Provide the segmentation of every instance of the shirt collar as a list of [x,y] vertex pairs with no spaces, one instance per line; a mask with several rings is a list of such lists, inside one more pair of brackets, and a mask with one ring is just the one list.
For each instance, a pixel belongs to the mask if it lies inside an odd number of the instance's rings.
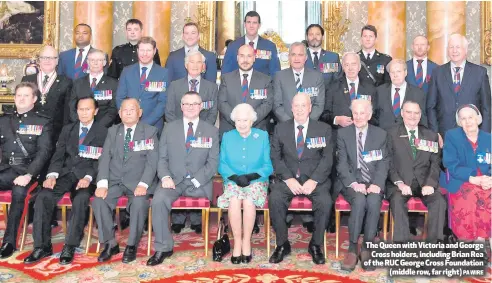
[[292,70],[295,77],[296,72],[297,73],[299,73],[302,78],[304,72],[304,68],[300,71],[299,72],[295,70],[292,68]]
[[[415,132],[415,135],[417,138],[418,134],[418,126],[414,128]],[[406,130],[410,138],[410,129],[405,125]]]
[[310,52],[311,55],[314,56],[314,52],[318,52],[318,57],[322,56],[321,55],[322,50],[321,46],[319,47],[316,49],[315,49],[311,47],[308,48]]
[[[428,60],[427,56],[421,59],[422,60],[424,61],[422,63],[426,62]],[[419,63],[417,61],[418,59],[414,57],[413,60],[414,63],[417,64]]]
[[148,71],[152,68],[153,64],[153,62],[152,60],[149,64],[145,64],[145,65],[141,63],[139,63],[139,65],[140,71],[142,67],[147,67],[147,71]]
[[303,126],[303,130],[306,130],[309,124],[309,117],[306,122],[304,124],[300,124],[294,119],[295,130],[296,129],[298,129],[296,128],[300,125]]
[[188,125],[189,122],[192,122],[193,123],[193,127],[195,127],[196,128],[199,122],[199,117],[195,118],[197,119],[191,120],[188,119],[184,117],[183,118],[184,125]]
[[192,80],[192,79],[196,79],[199,83],[200,82],[201,76],[200,75],[195,78],[193,78],[189,75],[186,77],[188,78],[188,82]]
[[190,47],[186,46],[184,46],[185,50],[185,54],[189,52],[190,51],[198,51],[199,49],[199,48],[198,44],[195,45]]
[[258,49],[258,46],[257,46],[259,38],[259,35],[255,35],[257,36],[252,40],[250,40],[247,36],[243,37],[245,38],[245,44],[248,45],[249,45],[249,42],[252,41],[255,43],[256,49]]
[[356,86],[359,82],[359,78],[357,77],[355,81],[351,81],[347,76],[346,78],[347,84],[349,87],[351,82],[356,84]]
[[92,82],[92,79],[95,78],[96,78],[96,81],[99,82],[104,74],[104,71],[102,71],[102,72],[98,74],[98,75],[94,77],[90,74],[89,73],[90,78],[90,82]]
[[361,132],[362,132],[364,137],[365,136],[367,135],[368,125],[367,123],[366,126],[364,128],[360,129],[356,127],[356,131],[357,137],[358,139],[358,133]]
[[[406,81],[404,81],[401,86],[398,87],[399,89],[402,90],[402,89],[406,89],[407,84]],[[392,90],[394,90],[398,86],[395,86],[393,83],[392,85]]]
[[252,75],[253,69],[253,68],[248,71],[244,71],[240,69],[239,70],[241,78],[241,80],[244,74],[248,74],[248,79],[250,79]]
[[46,75],[51,78],[51,76],[57,71],[55,70],[54,70],[50,73],[48,74],[44,72],[41,70],[41,73],[43,80]]
[[455,62],[450,61],[451,67],[453,71],[455,71],[455,67],[461,67],[460,71],[462,71],[464,69],[466,62],[466,60],[464,60],[459,66],[454,63]]
[[370,52],[363,51],[363,54],[365,58],[367,58],[367,54],[370,54],[370,58],[372,59],[376,52],[375,52],[376,50],[375,49]]
[[128,127],[124,125],[124,132],[125,130],[124,134],[126,134],[126,130],[129,128],[133,129],[132,130],[131,134],[132,132],[132,135],[135,131],[136,127],[138,123],[132,126],[133,127]]
[[81,123],[83,122],[80,122],[79,129],[79,131],[81,131],[83,127],[88,128],[88,132],[90,130],[94,122],[94,120],[92,120],[92,122],[88,125],[85,126]]
[[91,46],[90,44],[82,48],[76,47],[76,51],[80,51],[78,50],[83,49],[83,52],[88,52],[86,51],[90,50]]

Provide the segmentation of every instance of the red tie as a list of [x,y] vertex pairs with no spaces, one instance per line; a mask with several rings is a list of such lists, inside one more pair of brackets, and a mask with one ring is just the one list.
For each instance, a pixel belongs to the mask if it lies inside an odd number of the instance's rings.
[[249,44],[254,50],[254,41],[250,41]]
[[97,83],[96,85],[97,79],[98,78],[93,78],[92,81],[91,86],[90,86],[92,91],[94,91],[96,87]]
[[141,67],[142,71],[140,79],[140,83],[143,84],[145,82],[146,78],[146,73],[147,67],[142,67],[142,69]]
[[249,93],[248,84],[248,74],[243,74],[242,89],[242,101],[244,104],[247,100],[247,97]]

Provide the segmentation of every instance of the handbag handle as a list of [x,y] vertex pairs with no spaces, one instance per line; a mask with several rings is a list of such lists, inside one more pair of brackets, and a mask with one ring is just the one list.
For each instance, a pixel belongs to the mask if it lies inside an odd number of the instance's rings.
[[224,230],[225,230],[225,225],[226,227],[225,221],[223,215],[220,219],[220,223],[218,229],[217,235],[217,239],[220,239],[221,237],[221,231]]

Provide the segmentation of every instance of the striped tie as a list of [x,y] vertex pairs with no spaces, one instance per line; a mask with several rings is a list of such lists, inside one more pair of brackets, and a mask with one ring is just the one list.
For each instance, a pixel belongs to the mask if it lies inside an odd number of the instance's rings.
[[92,81],[92,82],[90,86],[92,91],[94,91],[97,85],[96,82],[97,82],[97,78],[93,78]]
[[82,71],[82,61],[83,53],[84,49],[79,49],[79,53],[76,59],[76,62],[74,68],[74,78],[77,79]]
[[140,84],[144,84],[144,83],[146,80],[147,79],[146,74],[147,67],[142,67],[141,70],[142,70],[140,80]]
[[186,141],[185,143],[186,151],[189,152],[191,146],[191,142],[194,138],[193,127],[193,123],[191,122],[188,123],[189,126],[187,132]]
[[461,67],[455,67],[455,78],[453,84],[454,91],[456,95],[458,95],[460,90],[461,84],[460,71]]
[[81,128],[82,132],[79,136],[79,145],[82,145],[86,136],[87,136],[88,130],[88,128],[87,127],[83,127]]
[[296,84],[297,92],[300,92],[302,88],[301,80],[300,77],[300,73],[295,73],[296,77]]
[[424,83],[423,75],[423,71],[422,64],[423,60],[420,59],[416,61],[418,62],[416,77],[416,82],[419,88],[422,88]]
[[371,179],[370,177],[369,170],[367,167],[367,165],[363,158],[362,151],[363,153],[363,144],[362,142],[363,132],[359,132],[358,142],[357,151],[358,151],[357,154],[358,163],[360,166],[362,178],[364,182],[369,183]]
[[[301,125],[300,125],[296,128],[298,128],[298,133],[296,141],[296,148],[299,160],[300,159],[301,159],[303,153],[304,145],[304,140],[303,133],[302,131],[304,127]],[[296,175],[297,179],[300,175],[300,168],[298,168]]]
[[192,91],[196,92],[197,90],[198,80],[196,79],[192,79],[189,81],[190,87],[190,91]]
[[400,88],[395,88],[395,92],[393,102],[393,110],[395,117],[398,117],[400,114],[401,109],[400,108],[400,96],[399,92]]
[[242,89],[242,102],[245,103],[246,103],[248,95],[249,95],[248,80],[248,74],[243,74],[243,79],[241,87]]
[[356,83],[350,83],[350,88],[349,92],[350,96],[350,100],[352,100],[356,99],[355,84]]

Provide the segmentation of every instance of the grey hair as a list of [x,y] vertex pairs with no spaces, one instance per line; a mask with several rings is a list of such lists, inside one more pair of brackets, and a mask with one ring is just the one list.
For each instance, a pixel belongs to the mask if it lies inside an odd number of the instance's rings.
[[354,55],[357,59],[357,61],[360,68],[361,64],[360,57],[356,52],[350,51],[349,52],[345,52],[342,56],[342,65],[343,67],[343,63],[348,56],[350,55]]
[[392,60],[388,63],[386,67],[389,73],[390,69],[391,71],[391,66],[394,64],[399,64],[403,66],[405,72],[406,70],[407,72],[407,66],[405,61],[401,59],[394,59]]
[[462,127],[462,125],[460,119],[459,114],[463,109],[468,108],[474,110],[473,112],[475,113],[477,117],[477,121],[478,125],[482,124],[483,118],[480,112],[476,106],[472,104],[466,104],[459,107],[456,112],[456,122],[458,126]]
[[371,115],[373,114],[373,110],[372,103],[370,100],[364,99],[355,99],[351,101],[350,110],[352,111],[356,104],[361,104],[367,108],[369,109]]
[[469,42],[466,37],[460,34],[456,33],[453,34],[449,36],[447,47],[448,45],[449,47],[451,40],[456,39],[462,40],[461,41],[461,42],[466,51],[468,51]]
[[235,106],[230,115],[231,120],[234,121],[236,120],[236,117],[239,112],[243,111],[247,111],[249,115],[249,120],[253,122],[253,123],[256,122],[257,118],[257,114],[253,107],[249,104],[245,103],[242,103]]
[[307,55],[307,48],[305,44],[301,42],[295,42],[291,44],[289,48],[289,54],[291,54],[293,48],[298,46],[302,46],[304,50],[304,54]]
[[201,55],[202,63],[205,63],[206,58],[205,57],[200,51],[196,50],[191,50],[186,54],[185,59],[185,64],[186,66],[189,62],[189,58],[194,55],[199,54]]
[[99,49],[93,48],[91,48],[88,53],[87,56],[88,57],[90,56],[88,55],[99,53],[100,55],[101,53],[104,59],[105,61],[106,59],[106,53],[103,51]]
[[183,104],[184,98],[187,96],[197,96],[199,98],[199,102],[201,103],[203,102],[201,97],[198,93],[193,91],[188,91],[190,92],[186,92],[182,97],[180,101],[181,104]]

